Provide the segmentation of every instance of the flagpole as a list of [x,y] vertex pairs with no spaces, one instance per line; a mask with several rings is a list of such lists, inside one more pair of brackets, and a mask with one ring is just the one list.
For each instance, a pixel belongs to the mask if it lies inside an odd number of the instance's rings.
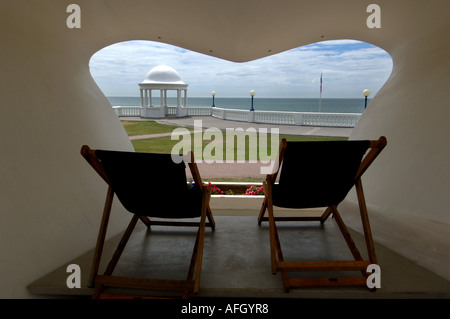
[[319,114],[321,111],[321,104],[322,88],[322,74],[321,72],[320,83],[320,92],[319,107]]

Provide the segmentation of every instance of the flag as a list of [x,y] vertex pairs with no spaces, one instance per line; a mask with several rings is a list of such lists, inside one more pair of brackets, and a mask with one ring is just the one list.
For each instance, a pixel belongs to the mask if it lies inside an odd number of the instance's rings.
[[320,83],[320,94],[322,94],[322,74],[321,72]]
[[320,83],[320,92],[319,107],[319,112],[321,112],[321,103],[322,87],[322,74],[321,72]]

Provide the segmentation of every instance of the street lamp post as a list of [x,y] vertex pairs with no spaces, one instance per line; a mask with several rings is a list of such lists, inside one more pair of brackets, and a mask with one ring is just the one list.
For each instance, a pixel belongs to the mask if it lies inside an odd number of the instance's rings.
[[211,94],[213,98],[212,107],[215,107],[214,100],[216,93],[215,91],[212,91]]
[[250,91],[251,99],[251,107],[250,111],[254,111],[253,104],[253,100],[255,95],[255,91],[253,90]]
[[371,93],[369,89],[365,89],[363,92],[363,96],[365,97],[365,110],[367,106],[367,99],[370,94]]

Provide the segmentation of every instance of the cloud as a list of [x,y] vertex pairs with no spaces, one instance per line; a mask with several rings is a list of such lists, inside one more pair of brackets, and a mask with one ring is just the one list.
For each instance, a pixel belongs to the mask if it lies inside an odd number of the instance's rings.
[[90,63],[91,74],[106,96],[139,96],[138,83],[144,79],[148,71],[155,66],[165,64],[176,69],[184,81],[189,84],[188,95],[194,97],[209,97],[212,90],[216,91],[219,97],[238,97],[247,96],[250,90],[255,89],[259,97],[290,97],[303,98],[318,97],[320,73],[323,73],[323,98],[341,97],[345,98],[360,97],[363,89],[368,87],[375,94],[386,81],[392,70],[392,60],[386,52],[370,44],[353,40],[337,40],[316,43],[253,61],[242,63],[234,63],[162,43],[146,41],[129,41],[108,46],[92,56]]

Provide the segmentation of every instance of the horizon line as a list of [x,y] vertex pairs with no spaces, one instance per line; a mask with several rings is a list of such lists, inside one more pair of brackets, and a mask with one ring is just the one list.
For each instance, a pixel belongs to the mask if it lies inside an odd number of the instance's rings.
[[[317,97],[259,97],[257,98],[264,99],[323,99],[364,99],[363,95],[361,98],[355,97],[321,97],[323,98]],[[128,98],[140,98],[140,96],[116,96],[110,95],[106,96],[105,94],[105,97],[110,98],[121,98],[119,97]],[[236,99],[245,99],[248,97],[219,97],[215,96],[215,99],[231,98]],[[188,100],[190,98],[208,98],[212,99],[212,97],[210,96],[188,96]],[[172,96],[174,97],[166,97],[168,98],[172,98],[176,99],[178,97]],[[157,96],[153,98],[159,98],[159,96]],[[373,98],[369,98],[367,99],[371,99]],[[250,99],[250,97],[247,98]]]

